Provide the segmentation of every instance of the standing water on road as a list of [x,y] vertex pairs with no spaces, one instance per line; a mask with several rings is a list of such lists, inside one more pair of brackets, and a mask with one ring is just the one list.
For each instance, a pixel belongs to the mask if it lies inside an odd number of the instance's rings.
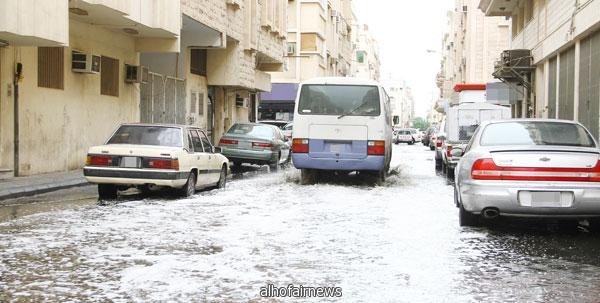
[[[382,186],[373,186],[353,177],[307,186],[299,185],[299,172],[292,168],[235,180],[225,189],[199,193],[189,199],[150,198],[104,206],[42,213],[24,217],[0,224],[0,301],[82,301],[279,302],[283,301],[314,302],[477,302],[481,301],[574,302],[596,302],[600,296],[600,244],[597,236],[570,229],[512,227],[508,229],[460,228],[452,198],[452,186],[434,172],[433,152],[422,146],[394,145],[393,173]],[[316,287],[332,286],[342,288],[342,297],[268,300],[260,297],[260,289],[270,284],[286,288],[289,284]]]

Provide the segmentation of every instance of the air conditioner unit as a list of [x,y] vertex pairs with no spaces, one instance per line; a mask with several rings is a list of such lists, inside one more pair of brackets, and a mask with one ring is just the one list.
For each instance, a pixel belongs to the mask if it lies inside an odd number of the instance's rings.
[[240,9],[240,1],[238,0],[226,0],[226,5],[227,5],[236,10]]
[[332,18],[336,18],[336,19],[340,17],[340,15],[339,11],[335,10],[332,10],[330,15]]
[[501,55],[501,60],[503,65],[509,67],[531,67],[532,63],[532,59],[531,50],[527,49],[512,49],[510,50],[504,50]]
[[125,64],[125,82],[130,83],[147,83],[149,79],[149,70],[147,67],[134,65]]
[[287,43],[287,55],[294,55],[296,52],[296,43],[294,42],[289,42],[291,43]]
[[100,73],[101,57],[96,55],[82,53],[76,52],[72,52],[72,71],[80,73]]
[[236,107],[247,107],[247,98],[244,98],[238,95],[236,95],[235,101]]

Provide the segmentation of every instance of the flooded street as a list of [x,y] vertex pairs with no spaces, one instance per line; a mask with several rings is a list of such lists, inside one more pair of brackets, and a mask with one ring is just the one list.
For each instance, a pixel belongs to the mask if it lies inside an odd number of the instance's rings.
[[[201,192],[189,199],[168,199],[157,197],[120,201],[114,204],[101,206],[90,203],[89,187],[74,189],[65,194],[64,200],[83,201],[81,206],[39,212],[31,215],[10,217],[5,207],[0,213],[9,218],[0,223],[0,301],[29,302],[49,301],[138,302],[458,302],[597,302],[600,297],[600,236],[588,233],[574,225],[542,222],[512,222],[508,228],[462,228],[458,226],[458,215],[452,199],[453,190],[443,177],[434,172],[433,152],[419,144],[412,146],[394,145],[393,173],[382,186],[373,186],[355,176],[309,186],[299,184],[300,173],[292,167],[273,173],[259,173],[244,177],[237,176],[225,189]],[[277,286],[341,287],[343,296],[336,298],[261,298],[259,289],[270,284]]]

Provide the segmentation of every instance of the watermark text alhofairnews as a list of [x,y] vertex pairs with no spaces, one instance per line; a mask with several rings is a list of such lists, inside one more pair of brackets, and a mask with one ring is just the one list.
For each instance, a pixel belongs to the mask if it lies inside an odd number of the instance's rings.
[[260,287],[260,296],[273,298],[274,297],[293,297],[302,298],[317,297],[321,298],[332,297],[342,297],[342,287],[313,287],[305,286],[301,285],[297,286],[290,284],[285,287],[278,287],[271,284],[269,284],[265,287]]

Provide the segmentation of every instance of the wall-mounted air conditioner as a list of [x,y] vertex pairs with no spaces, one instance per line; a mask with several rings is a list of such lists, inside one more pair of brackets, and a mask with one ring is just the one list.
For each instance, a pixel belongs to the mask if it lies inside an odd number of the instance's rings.
[[296,43],[294,42],[288,42],[287,45],[287,55],[295,55],[296,51]]
[[72,54],[72,71],[80,73],[100,73],[101,57],[97,55],[82,53],[73,51]]
[[130,83],[147,83],[149,79],[149,70],[147,67],[134,65],[125,64],[125,82]]
[[248,99],[249,98],[244,98],[239,95],[236,94],[235,103],[237,108],[238,107],[247,107]]

